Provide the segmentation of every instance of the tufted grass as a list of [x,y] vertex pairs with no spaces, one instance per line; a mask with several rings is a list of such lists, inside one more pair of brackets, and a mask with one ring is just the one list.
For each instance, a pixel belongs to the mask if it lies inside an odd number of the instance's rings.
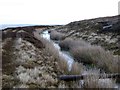
[[61,40],[65,38],[65,34],[57,32],[58,31],[51,31],[50,34],[50,38],[53,40]]
[[70,38],[66,38],[65,40],[60,41],[60,43],[59,44],[62,50],[69,50],[73,48],[76,48],[80,46],[87,46],[91,45],[86,42],[82,40],[75,40]]
[[119,63],[118,65],[119,60],[117,59],[120,59],[116,57],[116,58],[114,57],[112,53],[109,52],[104,50],[102,47],[98,46],[90,46],[88,47],[80,47],[74,48],[70,51],[76,61],[81,62],[83,62],[85,64],[93,64],[98,67],[99,67],[104,70],[108,72],[116,73],[120,72],[118,70]]

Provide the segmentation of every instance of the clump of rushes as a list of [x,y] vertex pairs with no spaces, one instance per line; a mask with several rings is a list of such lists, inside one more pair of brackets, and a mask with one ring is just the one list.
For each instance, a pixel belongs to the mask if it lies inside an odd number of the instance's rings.
[[63,59],[65,58],[59,57],[58,63],[61,70],[62,70],[64,74],[69,74],[69,70],[67,61],[65,60]]
[[79,47],[71,49],[71,51],[70,51],[75,59],[76,61],[85,63],[86,64],[90,64],[98,62],[96,60],[100,59],[99,56],[100,58],[100,54],[102,50],[100,47],[96,47],[91,46],[87,47]]
[[99,78],[97,74],[99,74],[99,72],[95,70],[86,71],[88,72],[86,73],[90,75],[87,75],[85,78],[84,76],[84,81],[83,88],[98,88],[100,86],[98,84]]
[[49,54],[58,58],[59,57],[59,53],[57,49],[54,47],[53,43],[48,40],[45,39],[38,34],[39,33],[34,32],[34,36],[43,43],[44,46],[45,44],[45,49]]
[[71,51],[70,51],[76,61],[81,62],[83,62],[85,64],[92,64],[96,65],[96,66],[101,68],[102,69],[103,69],[108,72],[117,73],[118,73],[118,65],[119,67],[118,62],[119,61],[118,58],[115,59],[112,53],[105,51],[102,47],[98,46],[90,46],[88,47],[79,47],[71,49]]
[[64,39],[66,40],[60,41],[59,46],[60,46],[62,50],[69,50],[73,48],[75,48],[81,46],[89,46],[90,44],[82,40],[76,40],[69,38]]
[[73,75],[79,75],[83,73],[81,72],[83,72],[85,68],[82,63],[74,62],[72,65],[72,67],[70,71],[70,74]]
[[66,38],[65,40],[61,41],[60,40],[59,46],[60,46],[62,50],[69,50],[70,48],[73,44],[73,40],[70,38]]
[[65,34],[55,31],[51,31],[50,34],[50,38],[53,40],[61,40],[65,38]]
[[42,41],[42,42],[45,46],[45,52],[46,50],[48,54],[49,52],[49,55],[53,56],[53,58],[57,60],[58,64],[58,65],[63,73],[68,74],[69,70],[68,69],[68,65],[66,60],[64,60],[64,59],[60,54],[59,56],[59,52],[58,49],[55,48],[52,42],[49,41],[41,37],[36,33],[34,33],[37,38]]
[[78,75],[82,72],[80,71],[83,71],[84,66],[83,65],[76,62],[75,61],[72,65],[71,71],[69,71],[68,64],[66,60],[60,55],[59,54],[58,49],[56,49],[52,43],[47,40],[44,39],[45,38],[40,38],[42,39],[41,41],[45,44],[45,48],[47,52],[53,56],[53,57],[57,59],[60,69],[62,70],[64,74],[71,74]]
[[99,88],[97,89],[102,88],[115,88],[115,84],[116,85],[114,80],[110,79],[99,79],[99,73],[100,75],[99,70],[90,70],[86,72],[88,73],[87,77],[84,77],[84,83],[83,88]]

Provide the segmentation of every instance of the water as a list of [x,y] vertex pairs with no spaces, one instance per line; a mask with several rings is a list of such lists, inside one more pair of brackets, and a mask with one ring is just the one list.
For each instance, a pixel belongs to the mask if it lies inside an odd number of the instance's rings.
[[[43,33],[41,35],[43,38],[48,40],[52,42],[55,48],[59,51],[59,55],[65,59],[67,61],[69,70],[71,70],[72,65],[74,61],[73,57],[72,57],[68,51],[61,51],[61,49],[58,43],[60,42],[58,41],[56,41],[50,40],[50,35],[47,30],[45,31],[43,31]],[[104,83],[108,83],[105,81],[110,79],[100,79],[101,82],[102,80],[102,84],[104,81]],[[81,74],[84,75],[89,74],[90,73],[86,71]],[[118,82],[114,88],[120,88],[120,84],[119,86]],[[80,80],[81,85],[82,85],[83,85],[84,81],[85,80]],[[80,86],[80,88],[81,87],[83,86]],[[85,74],[85,72],[86,72],[86,73]]]
[[44,39],[46,39],[50,41],[50,33],[49,35],[48,31],[44,31],[41,35]]
[[72,56],[71,56],[69,52],[65,51],[61,51],[61,49],[58,43],[58,42],[51,40],[50,39],[50,35],[47,30],[45,31],[43,31],[43,33],[41,35],[43,38],[48,40],[52,42],[53,42],[54,47],[59,51],[59,55],[65,59],[67,61],[69,70],[71,70],[72,64],[74,60]]

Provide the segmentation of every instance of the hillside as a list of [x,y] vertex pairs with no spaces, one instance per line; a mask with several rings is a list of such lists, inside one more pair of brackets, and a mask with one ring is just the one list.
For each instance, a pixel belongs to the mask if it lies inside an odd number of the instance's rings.
[[99,45],[103,47],[107,50],[109,50],[113,52],[114,54],[119,55],[120,55],[120,16],[114,16],[112,17],[105,17],[93,19],[88,20],[84,20],[80,21],[72,22],[64,26],[62,26],[58,28],[55,29],[59,31],[60,32],[64,33],[68,36],[66,37],[69,37],[75,38],[82,39],[91,43],[92,44]]
[[[37,26],[12,27],[1,30],[0,31],[1,42],[2,64],[2,88],[68,88],[72,87],[73,88],[80,87],[85,88],[89,88],[91,87],[91,83],[94,84],[92,88],[96,87],[97,88],[111,88],[115,87],[115,80],[109,79],[101,80],[93,75],[92,79],[88,77],[84,77],[84,83],[83,85],[83,81],[79,82],[79,85],[77,81],[66,82],[59,79],[58,76],[63,75],[87,75],[87,74],[92,72],[91,69],[95,69],[96,70],[93,74],[103,74],[108,73],[113,74],[120,73],[119,67],[120,59],[120,16],[114,16],[112,17],[104,17],[86,20],[72,22],[66,25],[51,26],[47,25]],[[73,62],[70,70],[63,54],[67,54],[70,58],[70,60],[73,53]],[[68,43],[65,43],[65,48],[63,49],[70,49],[67,51],[60,51],[60,49],[64,43],[61,43],[68,39]],[[51,35],[49,36],[50,40],[46,40],[45,38],[41,37],[41,33],[42,35],[44,31],[45,35]],[[74,57],[74,51],[75,53],[78,49],[78,57]],[[87,48],[94,51],[91,55],[91,51],[83,51],[88,49],[85,48]],[[120,81],[119,76],[116,80],[118,84]],[[55,46],[56,44],[61,46],[56,49]],[[84,52],[86,57],[82,57],[83,54]],[[79,57],[80,56],[83,58],[79,60]],[[45,32],[47,29],[48,33]],[[94,59],[96,61],[91,61]],[[90,56],[93,54],[93,57]],[[53,40],[50,39],[55,39]],[[100,47],[97,46],[102,46]],[[63,53],[62,55],[60,54]],[[102,84],[104,83],[105,85]]]
[[[45,29],[52,28],[55,26],[32,26],[30,27],[25,27],[9,28],[2,30],[2,70],[2,87],[5,88],[46,88],[44,87],[53,88],[58,87],[60,83],[57,78],[58,75],[63,73],[58,66],[58,62],[56,58],[48,52],[46,50],[47,47],[45,45],[42,40],[38,35],[37,39],[33,33],[39,31],[40,32]],[[52,62],[54,63],[51,63]]]

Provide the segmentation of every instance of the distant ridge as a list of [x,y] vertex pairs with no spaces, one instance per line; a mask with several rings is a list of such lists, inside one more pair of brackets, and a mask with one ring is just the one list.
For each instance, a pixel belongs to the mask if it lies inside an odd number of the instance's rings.
[[56,25],[58,24],[54,25],[50,24],[52,25],[44,25],[40,24],[42,25],[38,24],[1,24],[0,26],[0,30],[8,28],[13,28],[11,27],[15,28],[13,27],[18,27],[31,26],[62,26],[60,25]]
[[16,27],[29,26],[34,26],[34,24],[1,24],[0,26],[0,30],[11,27]]

